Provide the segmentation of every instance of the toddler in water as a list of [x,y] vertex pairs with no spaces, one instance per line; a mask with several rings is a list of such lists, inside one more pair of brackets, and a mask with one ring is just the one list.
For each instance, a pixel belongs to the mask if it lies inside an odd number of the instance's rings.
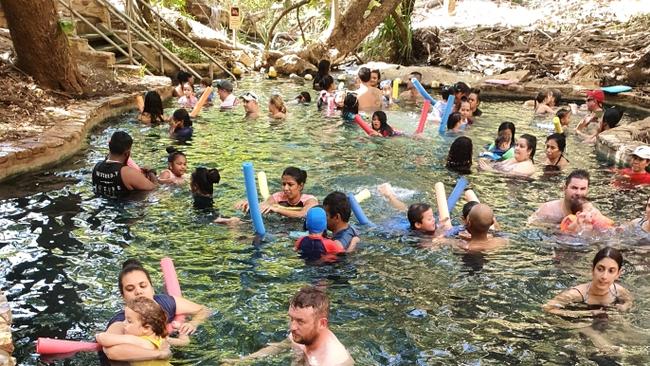
[[380,88],[382,91],[382,101],[384,106],[388,106],[393,103],[392,98],[392,81],[390,80],[384,80],[380,82]]
[[570,121],[572,113],[570,109],[562,108],[556,112],[556,116],[560,119],[561,126],[565,132],[571,122]]
[[510,149],[510,143],[511,145],[509,134],[501,131],[498,136],[495,140],[493,144],[488,147],[488,151],[480,154],[480,157],[482,157],[497,161],[502,159],[503,155]]
[[162,171],[158,179],[160,183],[165,184],[181,185],[185,183],[185,179],[184,175],[187,170],[187,160],[185,154],[174,147],[170,146],[166,148],[168,155],[168,168]]
[[605,230],[613,227],[614,222],[610,219],[602,215],[597,215],[592,205],[582,198],[571,200],[569,207],[571,211],[571,214],[565,217],[560,224],[560,231],[564,233],[574,233],[578,234],[587,232],[591,232],[595,230]]
[[460,104],[459,112],[461,116],[461,127],[465,128],[468,124],[469,125],[473,124],[471,107],[469,102],[467,100],[463,100]]
[[193,108],[196,104],[198,100],[194,94],[193,86],[188,83],[184,83],[186,84],[183,84],[183,96],[181,96],[178,100],[179,107],[184,108]]
[[[124,330],[125,334],[112,334],[104,332],[96,335],[96,340],[102,347],[110,347],[123,344],[135,346],[147,350],[156,350],[161,349],[168,334],[166,326],[167,322],[167,317],[164,311],[154,300],[144,297],[139,297],[126,301],[125,313]],[[130,362],[130,366],[164,366],[171,365],[168,360],[150,360],[148,361],[136,361]],[[185,344],[189,343],[189,339],[188,335],[178,336]]]
[[[218,169],[210,169],[203,167],[199,167],[191,174],[191,180],[190,187],[193,197],[194,208],[201,210],[209,210],[213,209],[213,185],[220,183],[220,174]],[[224,224],[234,224],[240,222],[240,219],[235,217],[225,217],[219,216],[214,221],[215,223]]]
[[305,225],[310,235],[299,238],[295,243],[294,250],[299,251],[303,259],[310,261],[322,260],[329,261],[334,261],[339,254],[345,253],[345,249],[340,242],[325,238],[322,233],[327,229],[327,218],[325,210],[321,206],[316,206],[309,209],[307,213]]

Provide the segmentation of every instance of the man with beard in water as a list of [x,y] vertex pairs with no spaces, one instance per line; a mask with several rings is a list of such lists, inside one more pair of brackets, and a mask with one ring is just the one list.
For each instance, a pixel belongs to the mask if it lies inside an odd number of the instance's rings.
[[[539,222],[555,224],[559,224],[564,217],[571,214],[571,201],[576,200],[585,199],[588,193],[590,177],[588,172],[582,169],[578,169],[571,172],[565,180],[564,191],[564,198],[551,201],[542,204],[539,208],[529,219],[529,223]],[[598,217],[602,216],[599,210],[593,207],[591,203],[586,203],[587,207],[583,207],[583,209],[589,209],[594,215]]]
[[316,366],[349,366],[354,365],[354,361],[346,349],[329,328],[329,299],[323,290],[313,286],[305,286],[293,297],[290,303],[288,312],[290,333],[288,339],[279,343],[272,344],[239,360],[224,360],[221,364],[233,364],[254,359],[275,355],[290,347],[294,350],[295,355],[293,365]]

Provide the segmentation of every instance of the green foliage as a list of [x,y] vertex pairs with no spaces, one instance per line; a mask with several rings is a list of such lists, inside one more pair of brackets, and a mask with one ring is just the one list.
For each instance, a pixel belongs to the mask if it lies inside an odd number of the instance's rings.
[[75,25],[73,21],[69,19],[58,19],[58,24],[61,30],[68,36],[72,36],[74,33]]
[[188,47],[176,45],[171,39],[163,39],[162,42],[167,49],[175,54],[185,62],[194,63],[205,63],[210,61],[200,51],[192,47]]
[[384,60],[396,62],[402,64],[409,64],[412,60],[412,41],[413,33],[411,27],[411,17],[414,1],[410,0],[404,0],[398,7],[395,12],[398,16],[405,29],[405,34],[403,35],[396,20],[393,15],[386,18],[377,31],[375,37],[367,41],[363,46],[363,52],[366,57],[373,60]]

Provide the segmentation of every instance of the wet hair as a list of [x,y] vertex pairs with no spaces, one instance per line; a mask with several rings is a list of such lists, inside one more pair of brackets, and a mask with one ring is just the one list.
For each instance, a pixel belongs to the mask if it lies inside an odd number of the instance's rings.
[[192,126],[192,122],[189,114],[187,110],[182,108],[178,109],[173,113],[172,118],[176,121],[182,121],[183,123],[183,128],[190,127]]
[[329,60],[327,60],[323,59],[322,61],[321,59],[318,65],[317,77],[319,80],[323,77],[329,74],[331,64]]
[[466,83],[462,82],[458,82],[454,84],[454,88],[456,93],[461,93],[466,96],[469,95],[469,94],[471,90],[469,86]]
[[172,146],[168,146],[166,149],[167,153],[168,153],[168,157],[167,159],[168,163],[171,163],[175,161],[175,160],[178,156],[182,156],[185,157],[185,154],[181,151],[177,150],[176,148]]
[[477,103],[480,103],[481,100],[480,96],[481,90],[477,88],[471,88],[469,94],[476,94],[477,98]]
[[287,112],[287,109],[283,100],[281,96],[277,94],[273,94],[270,98],[269,103],[275,106],[280,112],[285,113]]
[[537,105],[543,103],[546,98],[548,97],[549,93],[550,92],[546,89],[543,89],[538,92],[535,98],[535,108],[537,108]]
[[143,113],[148,113],[151,117],[151,123],[160,123],[164,122],[163,113],[163,104],[160,96],[158,92],[154,91],[149,91],[145,94],[144,101]]
[[609,129],[610,128],[613,128],[617,126],[621,119],[624,113],[620,110],[612,107],[613,108],[608,108],[604,111],[602,119],[603,119],[603,123],[607,125]]
[[473,151],[473,144],[471,138],[464,136],[460,136],[454,140],[449,149],[446,165],[446,168],[461,174],[470,174],[471,170]]
[[554,88],[550,90],[550,92],[553,97],[555,101],[555,102],[554,106],[558,106],[561,100],[562,96],[561,90]]
[[451,95],[455,94],[455,90],[453,87],[453,86],[446,85],[442,85],[440,91],[442,99],[446,101],[450,95]]
[[592,263],[592,269],[594,269],[598,262],[605,258],[610,258],[614,260],[618,264],[619,270],[622,268],[623,263],[623,259],[622,255],[619,250],[611,247],[605,247],[596,253]]
[[176,75],[176,79],[178,84],[182,85],[188,82],[189,82],[189,80],[192,75],[188,72],[181,70]]
[[422,73],[421,73],[417,71],[414,71],[409,74],[413,77],[414,77],[419,81],[423,80],[422,79],[422,75],[423,77]]
[[219,183],[221,178],[218,169],[210,169],[203,167],[197,167],[191,176],[191,182],[190,186],[192,191],[206,195],[213,195],[213,185]]
[[205,77],[201,79],[200,83],[204,86],[212,86],[212,79],[208,77]]
[[528,134],[524,134],[519,137],[526,140],[528,149],[531,151],[530,154],[530,158],[533,163],[534,163],[534,156],[536,151],[537,139],[535,136]]
[[307,173],[306,171],[296,167],[290,167],[292,166],[288,167],[283,171],[282,176],[289,176],[293,178],[299,184],[305,184],[306,182],[307,177]]
[[473,207],[479,204],[479,202],[477,201],[469,201],[464,204],[462,208],[462,217],[465,219],[467,219],[470,212]]
[[120,293],[123,297],[124,293],[123,286],[123,277],[128,274],[132,272],[139,271],[143,272],[146,276],[151,286],[152,283],[151,278],[149,272],[143,267],[141,262],[135,259],[128,259],[122,263],[122,269],[119,274],[118,279],[118,285]]
[[358,101],[357,97],[355,93],[347,93],[344,100],[343,104],[342,113],[344,115],[347,113],[356,114],[354,115],[358,114]]
[[361,67],[358,72],[358,76],[361,81],[364,82],[364,83],[369,81],[371,76],[371,72],[369,68],[365,67]]
[[309,92],[305,91],[302,91],[297,98],[301,98],[303,103],[307,103],[311,102],[311,96]]
[[330,86],[334,84],[334,80],[332,76],[330,75],[326,75],[320,80],[319,84],[322,90],[327,90],[331,87]]
[[575,215],[576,214],[582,211],[585,203],[587,203],[585,199],[581,197],[580,197],[576,199],[571,199],[569,205],[570,212]]
[[336,192],[332,192],[325,197],[322,204],[325,210],[330,217],[334,217],[338,213],[340,216],[342,221],[347,223],[349,221],[351,214],[351,206],[348,198],[346,194],[338,191],[334,191]]
[[556,116],[561,119],[565,117],[571,113],[571,110],[566,108],[561,108],[556,112]]
[[391,136],[395,133],[394,132],[393,128],[387,123],[387,117],[384,111],[377,111],[373,113],[371,120],[371,126],[374,130],[374,128],[372,124],[372,120],[376,117],[378,118],[380,122],[380,126],[378,131],[383,135],[385,131],[387,136]]
[[555,140],[561,153],[565,153],[566,141],[566,137],[564,134],[558,133],[553,133],[546,138],[546,143],[550,140]]
[[576,179],[587,180],[588,184],[590,181],[590,175],[588,171],[581,169],[577,169],[573,171],[566,177],[565,182],[565,188],[570,183],[572,179]]
[[498,146],[507,141],[507,139],[504,132],[502,130],[498,135],[494,142],[495,149],[500,147]]
[[462,118],[461,114],[459,112],[455,112],[450,115],[449,115],[447,123],[447,129],[450,130],[454,129],[456,125],[460,123]]
[[112,154],[121,155],[131,148],[133,143],[133,139],[131,137],[127,132],[123,131],[117,131],[112,134],[109,143],[109,150]]
[[498,128],[498,133],[505,130],[510,130],[512,134],[511,141],[511,147],[513,147],[515,143],[516,129],[515,125],[511,122],[505,121],[500,124]]
[[424,203],[414,203],[409,206],[407,213],[407,217],[410,224],[410,229],[416,229],[415,224],[417,223],[421,223],[423,219],[423,213],[431,209],[431,205]]
[[373,69],[372,71],[371,69],[371,74],[376,73],[378,76],[378,80],[381,80],[381,73],[379,69]]
[[142,326],[149,326],[155,335],[163,338],[167,336],[168,334],[166,326],[167,324],[167,315],[160,305],[152,299],[144,297],[136,297],[136,298],[126,301],[126,307],[138,314]]
[[327,318],[329,315],[329,301],[328,297],[324,291],[314,286],[305,286],[298,291],[293,297],[290,302],[290,307],[297,308],[308,308],[310,307],[314,309],[314,313],[319,315],[321,317]]

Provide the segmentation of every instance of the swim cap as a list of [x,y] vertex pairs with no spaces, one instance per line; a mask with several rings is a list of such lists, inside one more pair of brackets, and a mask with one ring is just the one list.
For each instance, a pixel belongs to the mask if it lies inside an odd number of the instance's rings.
[[319,207],[313,207],[308,210],[306,217],[306,227],[310,234],[319,234],[323,232],[327,227],[327,221],[326,214],[323,208]]

